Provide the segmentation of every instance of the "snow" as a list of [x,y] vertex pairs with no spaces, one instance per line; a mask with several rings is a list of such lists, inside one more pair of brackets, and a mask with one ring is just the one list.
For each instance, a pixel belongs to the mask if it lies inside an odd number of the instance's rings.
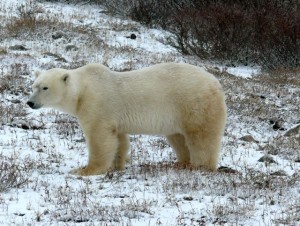
[[[229,77],[220,77],[227,92],[229,107],[250,97],[245,89],[253,90],[252,82],[242,88],[241,83],[230,83],[237,76],[250,82],[260,74],[260,67],[226,67],[218,65],[207,65],[199,59],[182,55],[165,43],[170,34],[164,31],[146,28],[134,21],[125,20],[101,13],[102,8],[91,5],[78,5],[58,3],[39,3],[27,0],[12,0],[0,2],[0,18],[4,25],[19,18],[18,7],[23,4],[30,8],[33,4],[39,9],[38,18],[48,18],[55,27],[40,26],[34,35],[24,32],[18,36],[10,37],[5,34],[0,44],[0,49],[5,49],[9,53],[0,55],[1,66],[0,79],[10,74],[14,65],[19,64],[26,69],[18,71],[24,80],[16,81],[13,87],[1,91],[0,114],[4,115],[0,122],[0,164],[9,162],[5,157],[11,158],[20,169],[24,184],[10,188],[0,193],[0,225],[172,225],[265,225],[283,224],[296,225],[300,224],[299,209],[299,163],[291,160],[289,155],[300,155],[297,140],[281,140],[285,131],[274,131],[264,118],[257,118],[253,115],[246,117],[242,107],[235,106],[230,109],[219,166],[225,166],[238,171],[234,173],[214,173],[182,169],[174,164],[176,157],[163,137],[155,136],[132,135],[129,158],[125,171],[90,177],[78,177],[67,174],[71,170],[87,163],[87,150],[82,133],[75,119],[53,110],[34,111],[26,107],[26,102],[32,81],[31,73],[38,69],[47,69],[53,67],[74,67],[90,62],[100,62],[115,70],[130,70],[166,61],[189,62],[209,68],[216,66],[222,74],[229,74]],[[278,92],[268,93],[273,87],[265,89],[266,98],[253,103],[248,110],[250,112],[257,104],[280,111],[280,116],[299,110],[299,99],[292,98],[300,91],[299,86],[294,86],[283,92],[285,98],[278,98]],[[280,154],[272,156],[277,163],[271,164],[257,161],[263,156],[276,144],[276,140],[287,142],[288,148],[277,150]],[[285,120],[284,128],[293,128],[299,119],[299,115],[294,113]],[[57,40],[52,40],[52,33],[58,29],[68,36]],[[28,51],[12,51],[7,48],[17,44],[27,46]],[[56,61],[54,57],[46,56],[45,52],[55,53],[65,58],[67,62]],[[251,135],[258,143],[238,140],[245,135]],[[70,44],[78,46],[78,51],[65,51],[65,47]],[[286,176],[271,176],[277,172],[284,172]],[[14,95],[19,86],[26,90]],[[126,38],[132,33],[136,34],[136,39]],[[15,99],[22,101],[17,105],[10,101]],[[32,129],[20,128],[27,123]],[[256,93],[252,98],[259,98]],[[298,103],[293,105],[292,99]]]
[[260,73],[260,68],[248,67],[244,66],[240,66],[240,67],[229,68],[228,67],[227,72],[233,75],[238,76],[245,78],[251,78],[251,77],[256,75]]
[[261,71],[260,67],[256,66],[251,66],[253,67],[247,66],[235,66],[229,67],[231,66],[217,66],[217,69],[218,67],[220,71],[229,73],[230,74],[238,77],[245,78],[252,78],[253,76],[258,75]]

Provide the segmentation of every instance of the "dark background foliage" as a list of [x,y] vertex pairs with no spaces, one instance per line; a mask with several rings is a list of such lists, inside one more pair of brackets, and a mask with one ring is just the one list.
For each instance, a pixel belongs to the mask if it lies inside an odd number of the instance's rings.
[[[300,66],[300,0],[294,0],[184,0],[90,0],[89,3],[97,3],[103,5],[112,13],[127,17],[140,22],[150,27],[159,27],[167,30],[174,34],[174,39],[169,42],[184,54],[194,54],[205,60],[213,60],[222,62],[231,65],[241,64],[246,65],[258,64],[267,69],[290,68],[296,68]],[[78,0],[75,4],[84,4],[88,2]]]

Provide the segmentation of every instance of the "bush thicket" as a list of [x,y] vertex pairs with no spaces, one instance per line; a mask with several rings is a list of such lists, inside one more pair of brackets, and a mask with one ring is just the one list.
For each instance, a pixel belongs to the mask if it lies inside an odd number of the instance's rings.
[[[232,64],[258,64],[267,69],[286,68],[300,68],[300,0],[294,0],[183,0],[91,0],[87,3],[95,3],[103,5],[112,13],[133,19],[151,27],[159,27],[170,31],[175,37],[169,42],[183,53],[188,54],[194,54],[203,59],[210,60],[220,61]],[[86,4],[88,1],[74,0],[66,1],[78,4]]]
[[259,64],[268,69],[283,68],[294,68],[300,66],[300,1],[296,0],[255,0],[251,1],[245,0],[167,0],[163,1],[157,0],[98,0],[97,2],[105,5],[110,11],[130,18],[152,27],[160,27],[173,33],[175,38],[171,43],[177,48],[184,53],[189,54],[194,54],[204,59],[221,61],[236,64]]

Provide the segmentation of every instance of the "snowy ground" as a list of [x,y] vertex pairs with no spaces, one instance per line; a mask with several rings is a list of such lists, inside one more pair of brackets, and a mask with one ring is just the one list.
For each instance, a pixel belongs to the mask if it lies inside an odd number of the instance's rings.
[[[125,21],[108,14],[98,6],[51,3],[39,3],[27,0],[12,0],[0,2],[0,95],[0,225],[175,225],[300,225],[300,219],[300,137],[299,133],[300,115],[300,76],[283,71],[271,75],[261,73],[259,69],[242,67],[232,68],[205,63],[194,57],[184,57],[166,43],[170,34],[154,29],[150,30],[135,22],[129,20]],[[154,137],[137,135],[131,136],[130,159],[124,172],[110,172],[105,175],[86,177],[78,177],[67,174],[71,169],[85,164],[87,160],[87,152],[82,133],[75,119],[52,110],[33,111],[26,106],[32,80],[32,72],[36,69],[48,69],[54,67],[74,68],[92,62],[102,63],[115,70],[125,71],[167,61],[186,62],[205,67],[219,78],[226,93],[228,109],[228,120],[219,164],[220,168],[218,173],[212,173],[183,169],[176,165],[175,155],[163,137]],[[137,39],[127,38],[134,33]]]

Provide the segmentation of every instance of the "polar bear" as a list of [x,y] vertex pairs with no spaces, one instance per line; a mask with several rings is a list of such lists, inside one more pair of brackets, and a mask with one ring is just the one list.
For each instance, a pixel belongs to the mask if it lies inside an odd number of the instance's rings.
[[86,167],[73,170],[69,173],[81,175],[95,175],[104,173],[111,169],[124,170],[129,144],[128,134],[148,134],[165,135],[172,148],[175,152],[179,163],[188,164],[195,168],[202,168],[213,171],[217,170],[217,163],[226,120],[226,107],[224,94],[221,85],[215,77],[203,69],[189,64],[181,63],[163,63],[142,69],[124,72],[115,72],[100,64],[91,64],[72,70],[56,68],[36,73],[36,77],[32,87],[33,91],[27,103],[32,109],[38,109],[42,107],[52,107],[77,117],[86,139],[88,147],[88,163]]

